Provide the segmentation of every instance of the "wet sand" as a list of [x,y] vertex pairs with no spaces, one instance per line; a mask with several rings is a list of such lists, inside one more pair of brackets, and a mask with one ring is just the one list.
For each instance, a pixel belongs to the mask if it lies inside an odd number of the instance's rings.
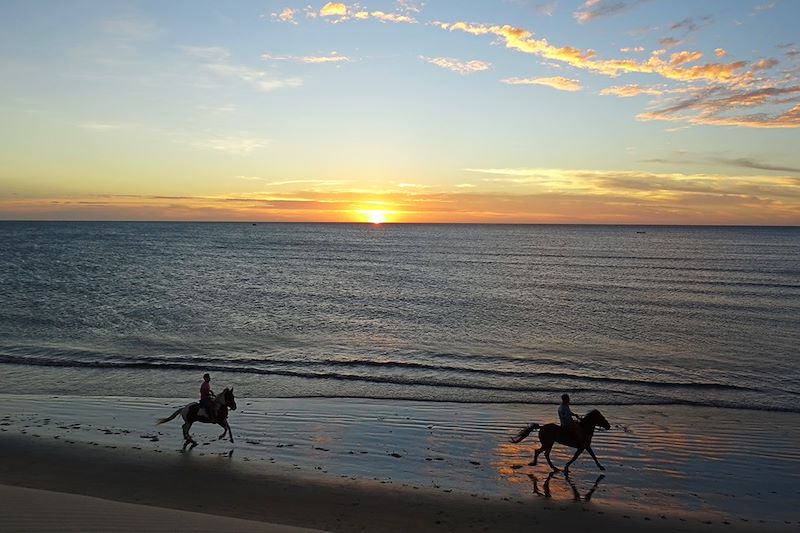
[[[602,477],[588,457],[579,459],[570,476],[550,475],[546,465],[528,466],[534,442],[512,445],[506,439],[525,420],[545,420],[552,407],[321,399],[241,400],[231,420],[237,443],[215,441],[221,429],[197,424],[192,431],[201,444],[193,450],[181,451],[180,422],[154,427],[153,419],[169,414],[180,401],[152,399],[20,396],[2,396],[8,414],[0,418],[0,483],[104,498],[118,501],[334,531],[379,530],[469,531],[530,529],[533,524],[588,528],[612,531],[651,529],[797,530],[800,520],[793,503],[800,495],[800,460],[796,446],[798,415],[689,408],[601,408],[612,423],[612,431],[597,434],[594,447],[607,469]],[[559,465],[569,457],[564,449],[552,454]],[[741,440],[741,430],[749,432],[749,440]]]

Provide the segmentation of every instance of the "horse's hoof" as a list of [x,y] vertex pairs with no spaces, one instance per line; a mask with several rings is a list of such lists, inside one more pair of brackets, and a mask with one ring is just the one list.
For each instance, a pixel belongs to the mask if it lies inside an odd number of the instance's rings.
[[528,466],[536,466],[536,462],[532,461],[528,463]]
[[601,471],[605,471],[606,470],[605,467],[601,466],[599,466],[599,468]]

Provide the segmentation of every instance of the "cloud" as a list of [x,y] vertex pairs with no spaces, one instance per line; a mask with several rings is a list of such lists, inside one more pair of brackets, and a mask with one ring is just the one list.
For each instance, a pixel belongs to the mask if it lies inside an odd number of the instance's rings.
[[705,81],[721,83],[748,76],[741,71],[747,63],[743,61],[730,63],[715,63],[685,67],[672,65],[660,57],[662,50],[654,51],[647,60],[622,59],[600,60],[594,50],[582,50],[567,46],[558,47],[550,44],[546,39],[534,39],[529,31],[507,25],[503,26],[476,24],[461,22],[438,22],[434,24],[447,31],[461,31],[474,35],[494,35],[501,39],[507,48],[565,63],[571,66],[614,77],[624,73],[652,73],[676,81]]
[[622,0],[613,1],[601,0],[586,0],[582,6],[583,11],[576,11],[573,15],[579,24],[585,24],[598,18],[616,15],[634,7],[642,3],[647,0],[620,1]]
[[555,89],[572,92],[581,90],[582,86],[578,80],[570,79],[563,77],[522,78],[515,77],[501,80],[502,83],[513,85],[530,85],[532,84],[548,86]]
[[464,75],[486,70],[491,67],[491,63],[477,60],[461,61],[452,58],[442,57],[433,57],[419,56],[419,58],[427,62],[442,68]]
[[271,16],[273,20],[292,24],[296,25],[298,24],[295,18],[296,13],[297,15],[298,10],[287,7],[277,13],[272,13]]
[[537,5],[536,8],[537,13],[546,16],[552,16],[558,4],[559,0],[551,0],[551,1],[543,3]]
[[[6,219],[162,220],[358,221],[360,211],[379,208],[392,213],[392,221],[401,222],[631,223],[682,224],[797,224],[800,220],[800,179],[784,176],[731,176],[725,175],[583,170],[579,169],[498,168],[469,170],[480,179],[480,188],[473,183],[460,183],[448,191],[395,186],[377,186],[364,189],[348,189],[311,180],[288,180],[271,182],[288,188],[284,190],[257,190],[245,193],[198,196],[111,195],[33,198],[0,198],[0,210]],[[254,186],[266,186],[254,180]]]
[[265,147],[271,142],[270,139],[246,137],[226,137],[206,139],[194,143],[196,147],[223,152],[234,155],[247,155],[254,151],[259,150]]
[[716,162],[736,167],[779,172],[800,173],[800,168],[796,167],[776,165],[772,165],[767,163],[756,161],[746,158],[738,158],[734,159],[716,158]]
[[506,183],[533,189],[542,192],[558,190],[564,194],[599,195],[627,194],[641,199],[677,200],[686,199],[694,195],[713,196],[727,198],[734,196],[761,197],[765,200],[790,200],[800,209],[800,179],[786,176],[736,176],[717,174],[660,173],[636,171],[612,171],[533,168],[472,168],[465,171],[493,176],[483,180],[492,183]]
[[414,24],[417,22],[416,19],[406,15],[394,13],[388,13],[380,11],[374,11],[369,14],[374,18],[382,22],[401,23],[405,23]]
[[714,51],[716,57],[721,58],[725,57],[727,54],[727,53],[724,49],[720,48],[716,48]]
[[786,111],[737,114],[742,109],[768,105],[774,103],[791,103],[800,102],[800,85],[786,87],[742,88],[715,87],[697,90],[687,98],[680,99],[667,106],[637,115],[638,120],[654,120],[679,121],[694,124],[729,126],[740,126],[758,128],[793,128],[800,127],[800,104],[796,104]]
[[670,66],[675,67],[683,65],[688,63],[695,62],[701,59],[703,55],[701,52],[693,52],[683,51],[681,52],[675,53],[670,56],[669,63]]
[[621,47],[620,52],[627,53],[632,53],[630,52],[639,53],[644,52],[644,47],[639,46],[637,47],[628,47],[622,48]]
[[[668,55],[664,49],[656,50],[644,59],[600,59],[594,50],[552,45],[544,38],[536,39],[528,30],[508,25],[491,25],[459,21],[432,23],[443,30],[464,32],[476,36],[493,36],[508,49],[544,58],[548,63],[561,64],[614,78],[626,74],[653,74],[677,85],[658,93],[653,89],[643,90],[626,86],[610,88],[600,93],[628,96],[635,94],[648,94],[659,97],[647,111],[636,115],[638,120],[668,120],[696,124],[765,128],[798,127],[796,103],[800,101],[787,85],[796,79],[789,74],[782,78],[771,80],[758,73],[776,66],[777,60],[763,59],[753,63],[737,61],[700,63],[704,55],[699,51],[685,50]],[[697,26],[696,19],[683,19],[672,26],[691,30]],[[691,95],[687,99],[673,98],[665,102],[661,97],[667,93],[671,95]],[[508,78],[504,83],[535,83],[521,78]],[[760,112],[743,112],[744,107],[753,108],[764,107]],[[729,109],[723,109],[721,104],[727,104]],[[712,17],[701,17],[700,22]],[[724,55],[716,51],[717,58]],[[600,4],[594,1],[589,7]],[[671,40],[664,44],[674,44]]]
[[281,89],[298,87],[302,85],[302,79],[295,77],[281,78],[257,69],[242,65],[233,64],[229,62],[230,54],[227,49],[219,47],[204,47],[182,46],[181,49],[188,55],[202,60],[205,69],[220,77],[240,80],[250,85],[260,91],[266,92]]
[[669,29],[674,31],[677,30],[683,30],[687,33],[695,32],[704,26],[712,22],[713,18],[710,14],[702,17],[690,17],[682,19],[682,20],[672,24]]
[[752,65],[751,69],[755,71],[760,70],[766,70],[772,68],[780,62],[778,60],[770,58],[761,59]]
[[425,2],[420,3],[410,0],[396,0],[396,5],[399,10],[407,12],[420,13]]
[[651,87],[645,87],[635,84],[630,84],[623,86],[614,86],[605,88],[600,91],[599,95],[612,95],[625,98],[644,94],[647,95],[659,95],[663,93],[662,89]]
[[80,122],[76,124],[80,128],[98,131],[109,131],[122,129],[130,125],[123,123],[99,122],[91,121],[85,122]]
[[344,3],[332,2],[328,2],[320,9],[319,14],[324,17],[331,16],[343,16],[347,15],[347,7]]
[[800,167],[796,167],[784,165],[777,165],[761,161],[751,158],[742,157],[738,158],[695,156],[691,158],[687,158],[688,153],[682,152],[675,157],[661,158],[656,158],[645,160],[643,162],[686,166],[684,165],[722,165],[739,168],[744,168],[758,170],[765,170],[773,172],[794,173],[800,173]]
[[353,61],[349,57],[341,55],[334,51],[327,55],[315,56],[276,56],[268,54],[262,54],[261,59],[269,61],[290,61],[311,64],[338,63],[343,63]]
[[682,40],[670,37],[659,39],[659,43],[662,47],[667,48],[672,48],[681,44]]
[[334,19],[330,21],[334,24],[353,19],[360,20],[374,19],[384,23],[401,23],[416,24],[417,20],[408,14],[419,11],[415,4],[409,2],[400,4],[400,8],[404,11],[403,13],[389,12],[377,10],[372,12],[361,8],[357,3],[350,6],[343,3],[328,2],[319,10],[319,16]]

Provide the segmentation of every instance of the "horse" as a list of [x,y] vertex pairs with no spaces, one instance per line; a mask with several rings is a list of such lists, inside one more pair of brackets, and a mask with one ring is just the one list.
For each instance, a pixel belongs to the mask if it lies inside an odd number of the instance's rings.
[[198,402],[194,402],[179,408],[169,417],[162,418],[157,421],[157,425],[163,424],[172,420],[180,414],[185,422],[182,427],[184,439],[184,448],[190,444],[194,447],[198,444],[189,433],[189,429],[194,422],[208,423],[214,423],[219,425],[224,428],[224,432],[218,437],[218,440],[223,439],[227,434],[232,444],[234,440],[230,426],[228,422],[228,410],[235,410],[237,408],[233,391],[233,386],[230,389],[226,388],[211,401],[217,416],[212,419],[207,413],[201,417],[198,414],[200,407]]
[[556,442],[577,449],[574,455],[565,465],[564,471],[568,472],[569,467],[585,449],[591,456],[601,471],[606,469],[600,463],[591,447],[591,441],[596,427],[601,427],[605,429],[610,429],[610,424],[596,408],[583,417],[578,423],[581,429],[584,442],[580,443],[572,432],[562,430],[561,426],[553,423],[542,425],[534,423],[521,430],[517,435],[510,439],[512,443],[519,443],[531,434],[534,430],[539,429],[538,435],[541,445],[534,453],[534,459],[530,464],[534,467],[537,463],[539,454],[543,452],[548,463],[554,472],[560,471],[552,462],[550,458],[551,449]]

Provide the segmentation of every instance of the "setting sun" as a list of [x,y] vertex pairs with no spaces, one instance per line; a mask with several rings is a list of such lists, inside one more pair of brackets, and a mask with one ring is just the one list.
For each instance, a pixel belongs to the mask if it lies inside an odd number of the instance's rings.
[[381,211],[368,211],[366,213],[368,222],[375,224],[381,224],[385,222],[385,213]]

